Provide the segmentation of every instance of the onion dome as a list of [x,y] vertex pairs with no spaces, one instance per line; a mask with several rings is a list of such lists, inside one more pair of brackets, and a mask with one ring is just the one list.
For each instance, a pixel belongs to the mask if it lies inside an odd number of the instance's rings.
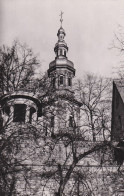
[[57,36],[59,37],[60,34],[64,34],[64,37],[66,35],[65,31],[61,26],[60,29],[58,31]]

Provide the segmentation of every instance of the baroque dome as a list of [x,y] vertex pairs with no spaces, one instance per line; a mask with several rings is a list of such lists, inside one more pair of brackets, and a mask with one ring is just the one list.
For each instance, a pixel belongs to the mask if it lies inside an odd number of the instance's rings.
[[49,64],[49,68],[53,67],[54,66],[60,66],[64,65],[69,66],[74,68],[74,66],[73,62],[69,60],[66,58],[57,58]]

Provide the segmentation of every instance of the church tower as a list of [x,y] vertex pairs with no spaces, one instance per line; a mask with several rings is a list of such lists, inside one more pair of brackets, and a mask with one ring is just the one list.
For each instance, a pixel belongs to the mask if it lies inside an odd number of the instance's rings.
[[55,55],[55,60],[50,63],[49,66],[48,72],[48,76],[50,79],[51,84],[52,88],[57,92],[55,93],[62,94],[66,94],[69,96],[73,96],[72,85],[73,78],[75,75],[75,71],[73,62],[69,60],[68,59],[67,57],[68,47],[64,39],[65,39],[66,34],[65,31],[62,26],[62,20],[63,22],[62,15],[63,14],[61,11],[61,17],[60,22],[61,20],[61,26],[57,33],[58,39],[57,43],[55,45],[54,50],[56,57]]
[[47,99],[47,100],[43,107],[43,112],[46,116],[46,122],[44,119],[44,126],[46,130],[46,132],[49,132],[47,128],[48,126],[49,128],[51,133],[56,133],[64,131],[73,130],[75,126],[76,127],[79,127],[80,115],[80,109],[81,103],[75,99],[73,88],[73,79],[75,75],[75,71],[73,62],[69,60],[68,59],[67,57],[68,47],[65,41],[65,37],[66,35],[65,31],[62,26],[63,18],[62,20],[62,15],[63,13],[61,11],[61,20],[60,18],[61,25],[57,33],[58,39],[57,43],[56,43],[54,48],[55,56],[55,60],[54,60],[49,64],[48,75],[48,80],[49,78],[51,88],[50,95]]

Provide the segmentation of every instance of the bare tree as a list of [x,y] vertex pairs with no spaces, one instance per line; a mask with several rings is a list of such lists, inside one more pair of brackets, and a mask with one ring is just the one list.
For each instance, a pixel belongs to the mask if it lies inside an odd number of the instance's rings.
[[[31,127],[31,122],[28,122],[27,125],[22,125],[22,123],[13,123],[14,119],[14,113],[11,109],[13,105],[10,99],[13,94],[13,101],[15,96],[19,93],[21,89],[22,96],[28,90],[28,97],[31,91],[33,97],[35,96],[37,88],[39,84],[39,79],[36,78],[35,73],[36,66],[40,63],[37,58],[33,53],[32,50],[28,48],[25,44],[21,45],[18,41],[14,41],[13,46],[9,47],[4,46],[0,48],[0,91],[1,95],[0,102],[1,107],[0,110],[0,193],[6,196],[17,195],[16,187],[18,180],[22,175],[25,180],[26,184],[28,184],[28,179],[26,176],[28,171],[31,171],[31,161],[28,167],[25,161],[30,159],[36,152],[36,147],[38,144],[38,138],[40,137],[40,133],[38,137],[38,129],[35,128],[33,124]],[[4,103],[2,100],[3,97],[5,97],[9,100],[9,104],[5,101]],[[32,143],[32,147],[33,146],[31,151],[28,150],[28,154],[26,150]],[[23,105],[26,105],[29,100],[24,99]],[[32,117],[34,111],[32,111],[30,118]],[[35,119],[29,119],[33,122]]]
[[29,181],[31,173],[33,166],[33,161],[32,157],[34,157],[37,152],[38,144],[38,139],[40,136],[37,129],[34,129],[34,127],[30,125],[25,126],[19,125],[15,125],[15,126],[11,123],[5,126],[7,126],[7,127],[2,134],[2,136],[0,142],[0,190],[3,195],[7,196],[18,195],[18,194],[21,188],[22,194],[23,196],[27,193],[23,191],[26,190],[25,186],[30,186]]
[[107,136],[108,137],[110,137],[111,117],[111,91],[112,87],[110,79],[106,79],[92,74],[85,74],[82,81],[78,79],[78,82],[76,86],[77,96],[82,103],[82,105],[83,105],[81,109],[82,113],[82,131],[86,133],[85,135],[89,135],[89,139],[94,141],[102,139],[103,140],[108,140]]
[[34,55],[31,49],[30,49],[25,45],[21,45],[19,42],[15,41],[14,42],[12,46],[13,47],[8,47],[4,46],[0,48],[0,90],[4,93],[11,91],[19,90],[20,88],[23,89],[27,87],[28,89],[27,85],[29,85],[34,76],[34,70],[35,66],[39,63],[36,56],[34,56]]
[[[83,81],[79,81],[76,86],[77,96],[81,103],[74,98],[73,96],[58,94],[54,92],[52,87],[46,77],[39,79],[34,79],[34,70],[33,66],[38,63],[32,52],[24,47],[15,43],[14,47],[6,51],[1,49],[1,80],[0,82],[2,94],[5,94],[1,98],[0,102],[1,106],[1,119],[0,142],[0,187],[1,195],[8,196],[21,195],[25,196],[29,195],[31,196],[35,195],[39,196],[50,195],[50,194],[55,196],[74,195],[80,196],[84,192],[88,195],[98,195],[102,190],[100,189],[101,186],[108,191],[104,178],[109,174],[106,170],[106,176],[103,168],[108,168],[103,164],[110,164],[112,159],[110,157],[114,148],[106,133],[108,131],[110,135],[110,98],[108,93],[109,81],[88,74]],[[31,86],[33,93],[32,98],[37,100],[35,103],[39,108],[38,101],[42,101],[42,116],[33,116],[33,112],[40,112],[31,107],[30,114],[27,121],[15,122],[14,111],[9,109],[13,104],[15,100],[10,92],[22,89],[22,94]],[[29,107],[30,99],[30,94],[28,98],[24,100],[23,104]],[[97,140],[97,135],[102,135],[102,141]],[[20,46],[23,52],[20,55]],[[98,177],[96,172],[99,167]],[[77,122],[80,117],[81,123]],[[10,105],[6,105],[8,100]],[[68,114],[72,114],[69,119]],[[9,99],[5,98],[9,95]],[[81,110],[81,114],[80,116],[79,110]],[[100,183],[100,187],[98,185],[98,181]]]
[[115,66],[113,70],[114,70],[115,78],[122,80],[124,79],[124,59],[123,61],[124,55],[123,57],[124,53],[124,27],[120,25],[118,25],[118,29],[117,30],[114,34],[114,36],[110,49],[112,49],[116,51],[118,56],[119,56],[119,60],[118,65]]
[[[54,110],[51,111],[55,114],[55,106],[59,106],[62,113],[59,117],[58,121],[61,120],[61,125],[58,129],[56,133],[54,130],[54,136],[53,134],[46,140],[46,144],[48,152],[45,157],[47,157],[44,167],[43,171],[40,176],[41,177],[41,181],[45,182],[44,185],[44,192],[48,189],[52,189],[54,186],[54,194],[59,196],[66,195],[79,195],[83,188],[87,194],[91,195],[95,195],[95,191],[93,191],[93,181],[94,177],[92,172],[92,182],[91,184],[88,178],[90,174],[90,169],[93,165],[92,166],[92,161],[94,160],[96,168],[101,168],[103,163],[110,158],[111,154],[112,156],[111,148],[113,148],[110,142],[106,139],[102,141],[92,142],[92,139],[88,140],[82,133],[80,124],[77,124],[77,117],[75,113],[76,108],[74,104],[68,102],[66,108],[67,109],[72,111],[73,117],[73,122],[71,127],[67,123],[65,115],[65,109],[63,106],[63,99],[59,98],[59,102],[55,100],[56,104],[54,104]],[[63,126],[64,122],[66,126]],[[49,128],[51,132],[51,127],[49,127]],[[87,170],[89,167],[89,171]],[[86,164],[83,163],[87,162]],[[49,110],[50,113],[50,107]],[[89,159],[89,164],[88,161]]]

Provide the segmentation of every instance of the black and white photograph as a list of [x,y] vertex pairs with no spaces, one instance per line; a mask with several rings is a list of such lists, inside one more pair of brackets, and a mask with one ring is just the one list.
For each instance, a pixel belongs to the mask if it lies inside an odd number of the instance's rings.
[[0,196],[124,196],[124,0],[0,0]]

